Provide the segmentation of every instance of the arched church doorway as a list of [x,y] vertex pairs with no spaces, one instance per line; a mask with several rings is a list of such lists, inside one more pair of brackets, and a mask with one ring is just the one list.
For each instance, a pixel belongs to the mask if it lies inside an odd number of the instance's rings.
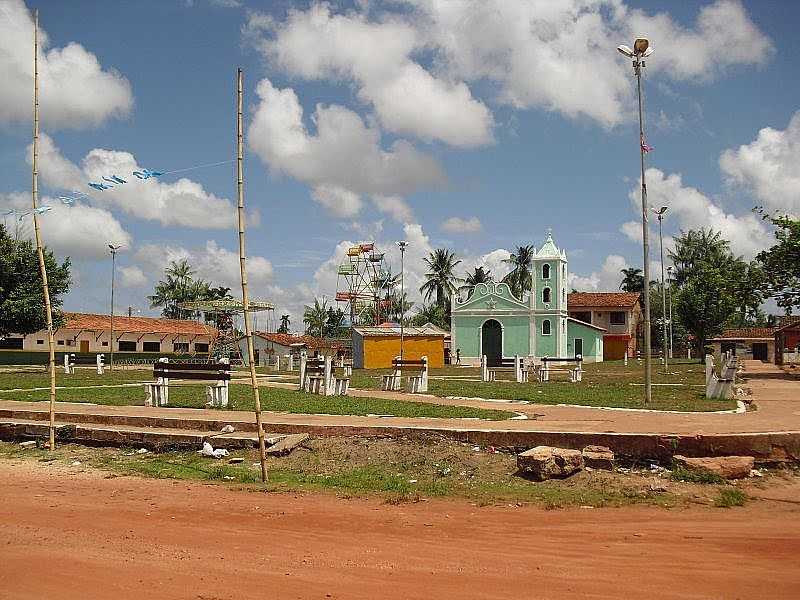
[[502,329],[501,325],[497,320],[489,319],[483,324],[481,337],[482,343],[482,354],[487,357],[488,366],[500,366],[502,355]]

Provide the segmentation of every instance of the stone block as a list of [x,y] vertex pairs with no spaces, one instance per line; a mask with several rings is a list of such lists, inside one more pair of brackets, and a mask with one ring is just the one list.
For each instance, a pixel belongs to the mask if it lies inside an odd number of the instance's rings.
[[553,478],[563,478],[583,469],[584,461],[581,452],[577,450],[543,446],[537,446],[522,453],[517,456],[517,465],[520,472],[541,481]]
[[603,446],[589,445],[584,448],[581,453],[584,461],[584,466],[596,469],[613,471],[615,464],[615,457],[613,452],[610,448]]
[[691,458],[676,454],[673,458],[673,464],[681,467],[688,471],[709,471],[718,475],[726,479],[735,479],[748,477],[751,471],[754,467],[754,458],[751,456],[732,456]]

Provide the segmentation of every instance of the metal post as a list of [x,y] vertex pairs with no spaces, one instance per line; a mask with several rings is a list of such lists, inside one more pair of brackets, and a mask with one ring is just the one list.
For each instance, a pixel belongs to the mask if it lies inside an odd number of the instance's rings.
[[667,320],[665,283],[664,266],[663,235],[662,226],[664,211],[658,213],[660,248],[661,274],[662,317],[662,344],[664,360],[664,372],[668,374],[668,355],[667,332]]
[[644,315],[645,387],[645,403],[650,403],[652,396],[651,350],[651,331],[649,283],[650,279],[649,258],[649,231],[647,209],[647,192],[645,176],[645,161],[643,115],[643,104],[641,82],[641,69],[643,65],[640,54],[636,54],[633,63],[635,75],[637,79],[637,87],[639,118],[639,138],[641,173],[642,221],[643,243],[643,276],[644,280],[643,293]]
[[115,279],[115,259],[116,253],[120,246],[115,246],[111,244],[108,244],[112,258],[112,269],[110,311],[110,355],[109,370],[113,371],[114,365],[114,301]]
[[34,13],[34,108],[33,112],[34,122],[32,159],[32,193],[33,219],[38,260],[42,282],[48,336],[49,358],[48,364],[50,381],[49,400],[49,450],[53,451],[55,447],[55,410],[56,388],[55,359],[52,312],[47,273],[37,209],[38,195],[38,171],[37,167],[38,157],[39,121],[38,49],[38,8]]
[[404,355],[404,298],[404,252],[409,242],[403,241],[397,242],[401,252],[401,285],[400,308],[400,359],[402,363]]
[[251,322],[251,314],[249,310],[249,301],[246,268],[245,241],[245,220],[243,178],[243,123],[242,115],[243,93],[243,72],[240,67],[237,71],[237,120],[236,124],[237,146],[237,183],[239,251],[243,310],[250,376],[254,399],[255,412],[259,445],[259,452],[262,482],[266,482],[268,478],[266,466],[265,441],[262,423],[260,398],[254,359],[254,349]]
[[672,359],[673,357],[673,315],[672,308],[671,287],[672,271],[672,267],[668,267],[667,288],[667,292],[669,308],[669,358]]

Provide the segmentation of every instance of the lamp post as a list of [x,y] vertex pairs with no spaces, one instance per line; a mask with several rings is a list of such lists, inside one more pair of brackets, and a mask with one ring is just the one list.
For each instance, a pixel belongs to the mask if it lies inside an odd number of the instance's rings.
[[667,373],[668,369],[667,321],[665,286],[664,266],[663,235],[662,224],[664,215],[668,209],[666,205],[658,209],[651,208],[657,216],[659,227],[660,255],[661,269],[661,285],[662,307],[662,351],[664,358],[664,372]]
[[120,244],[116,246],[110,243],[108,245],[112,259],[111,297],[110,318],[110,362],[109,366],[110,370],[113,370],[114,364],[114,301],[115,279],[115,258],[117,250],[121,248]]
[[672,309],[671,288],[671,284],[673,269],[672,265],[667,268],[667,292],[669,308],[669,358],[673,359],[673,318]]
[[645,403],[650,403],[652,395],[651,362],[650,302],[649,293],[649,244],[647,206],[647,191],[645,177],[645,153],[650,150],[645,143],[643,124],[643,107],[641,81],[641,69],[646,66],[643,59],[651,54],[653,50],[647,38],[636,38],[633,49],[621,44],[617,50],[632,60],[634,74],[637,80],[637,87],[639,118],[641,182],[642,211],[643,253],[643,270],[644,284],[643,288],[644,320],[645,370]]
[[397,242],[399,248],[401,253],[401,285],[400,308],[400,360],[403,361],[404,351],[404,293],[404,253],[409,244],[406,240],[402,240]]

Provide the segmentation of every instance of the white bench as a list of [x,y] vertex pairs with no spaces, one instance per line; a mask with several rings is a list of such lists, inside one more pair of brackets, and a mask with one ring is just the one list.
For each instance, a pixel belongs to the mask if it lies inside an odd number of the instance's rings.
[[504,372],[513,373],[515,382],[520,382],[527,381],[528,371],[524,369],[523,359],[518,354],[511,358],[501,358],[499,364],[489,366],[486,355],[482,355],[481,360],[481,380],[487,382],[492,382],[497,380],[497,374]]
[[382,382],[382,389],[388,391],[399,391],[401,386],[403,371],[410,371],[414,374],[406,375],[406,391],[413,393],[426,393],[428,390],[428,360],[427,356],[423,356],[418,360],[408,359],[400,359],[400,357],[395,357],[392,362],[393,373],[383,375]]
[[[541,366],[538,370],[538,380],[541,382],[549,382],[552,373],[567,373],[571,383],[582,382],[582,356],[578,355],[572,358],[543,357],[541,360]],[[571,368],[564,368],[552,367],[550,363],[566,363],[574,362],[575,366]]]
[[303,353],[300,357],[300,390],[311,393],[329,396],[336,395],[348,395],[350,379],[346,372],[341,375],[337,375],[336,368],[332,366],[331,356],[314,358],[309,358]]
[[65,374],[75,374],[75,365],[88,365],[95,366],[97,374],[103,375],[104,371],[104,354],[97,354],[94,358],[90,357],[80,356],[76,357],[74,353],[69,353],[64,355],[64,370]]
[[726,399],[731,398],[734,390],[736,369],[738,365],[736,357],[731,355],[723,357],[724,361],[720,370],[722,375],[717,376],[714,367],[714,360],[713,356],[709,354],[705,358],[706,370],[706,398],[713,399]]
[[167,406],[169,402],[169,387],[170,379],[214,381],[215,383],[206,387],[206,405],[217,408],[224,408],[228,406],[229,400],[229,384],[231,377],[231,366],[229,360],[224,358],[212,363],[172,363],[166,358],[162,358],[154,364],[153,374],[156,381],[145,383],[145,406]]

